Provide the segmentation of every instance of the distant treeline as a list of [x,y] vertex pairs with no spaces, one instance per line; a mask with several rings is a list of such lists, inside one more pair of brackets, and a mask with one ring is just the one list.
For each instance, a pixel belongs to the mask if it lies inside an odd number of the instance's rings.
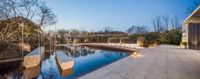
[[147,45],[148,44],[170,44],[179,45],[181,41],[182,33],[181,27],[182,28],[181,22],[180,22],[178,17],[177,16],[173,17],[169,17],[168,15],[165,16],[157,16],[156,18],[152,19],[152,24],[154,31],[149,31],[148,27],[146,26],[133,26],[128,29],[127,28],[127,32],[134,41],[136,41],[138,37],[145,37]]

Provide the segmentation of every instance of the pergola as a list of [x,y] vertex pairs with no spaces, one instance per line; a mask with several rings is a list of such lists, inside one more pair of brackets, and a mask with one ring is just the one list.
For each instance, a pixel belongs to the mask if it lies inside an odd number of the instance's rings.
[[197,10],[196,8],[184,21],[183,24],[182,32],[183,30],[182,38],[182,42],[186,42],[187,46],[187,48],[192,49],[200,49],[200,6],[198,8],[197,6]]

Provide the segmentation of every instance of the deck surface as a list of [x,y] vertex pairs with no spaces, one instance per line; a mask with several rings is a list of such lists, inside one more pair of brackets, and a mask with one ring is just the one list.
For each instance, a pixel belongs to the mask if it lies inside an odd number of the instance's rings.
[[141,50],[139,56],[136,57],[132,55],[122,59],[118,61],[103,67],[97,70],[85,75],[79,78],[82,79],[200,79],[200,51],[198,50],[186,50],[178,47],[178,46],[161,45],[153,48],[148,48]]

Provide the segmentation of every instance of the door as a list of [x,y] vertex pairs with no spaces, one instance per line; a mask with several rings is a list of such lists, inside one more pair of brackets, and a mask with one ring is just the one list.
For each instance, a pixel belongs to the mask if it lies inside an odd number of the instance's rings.
[[192,49],[200,49],[200,24],[198,23],[199,24],[195,23],[190,23],[188,29],[188,36],[189,40],[188,38],[189,46],[189,48]]

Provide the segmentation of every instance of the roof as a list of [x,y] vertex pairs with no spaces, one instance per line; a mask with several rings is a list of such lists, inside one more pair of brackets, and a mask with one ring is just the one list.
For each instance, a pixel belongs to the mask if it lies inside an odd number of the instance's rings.
[[183,23],[195,22],[199,22],[200,24],[200,4],[189,16],[185,19]]

